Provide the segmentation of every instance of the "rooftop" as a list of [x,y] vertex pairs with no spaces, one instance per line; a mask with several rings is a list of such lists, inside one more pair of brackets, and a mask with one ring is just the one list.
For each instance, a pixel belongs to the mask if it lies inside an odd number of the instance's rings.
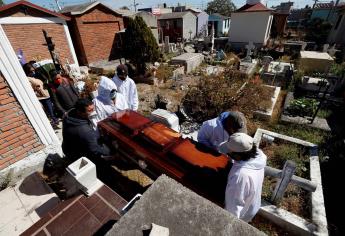
[[223,20],[229,19],[230,17],[229,16],[225,16],[218,13],[214,13],[209,16],[215,16]]
[[50,10],[39,6],[32,3],[28,1],[20,0],[22,1],[17,1],[10,4],[7,4],[0,7],[0,13],[12,8],[13,8],[20,5],[29,7],[43,12],[53,16],[67,20],[70,20],[70,18],[62,14],[55,12],[54,12]]
[[261,3],[258,3],[254,4],[247,4],[243,6],[237,10],[235,11],[238,12],[258,12],[271,11],[273,10],[266,7],[266,6]]
[[292,7],[294,3],[292,2],[283,2],[285,3],[281,3],[280,5],[275,8],[274,13],[279,14],[288,14],[286,15],[290,14],[291,10]]
[[158,17],[158,20],[169,19],[173,19],[182,18],[186,15],[188,14],[192,14],[194,16],[193,14],[188,11],[186,12],[175,12],[163,14]]
[[89,2],[81,4],[72,5],[64,7],[61,11],[60,9],[60,13],[67,13],[73,15],[78,15],[83,14],[89,10],[100,4],[101,5],[106,8],[115,13],[120,15],[120,13],[105,5],[98,1],[94,2]]

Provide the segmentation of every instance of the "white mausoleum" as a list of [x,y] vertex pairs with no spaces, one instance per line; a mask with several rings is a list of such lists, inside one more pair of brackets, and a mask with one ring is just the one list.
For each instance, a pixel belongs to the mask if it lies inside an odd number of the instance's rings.
[[231,15],[231,21],[229,39],[230,43],[245,43],[252,42],[257,45],[261,46],[266,44],[269,38],[273,19],[272,10],[266,7],[261,1],[255,0],[248,0],[247,3]]

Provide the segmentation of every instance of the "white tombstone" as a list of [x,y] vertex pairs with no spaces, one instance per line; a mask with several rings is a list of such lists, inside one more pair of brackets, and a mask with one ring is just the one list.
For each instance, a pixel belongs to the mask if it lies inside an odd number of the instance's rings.
[[150,118],[152,120],[163,124],[169,127],[174,130],[174,131],[179,132],[180,128],[179,127],[179,119],[176,114],[163,109],[156,109],[151,113]]
[[214,48],[214,37],[215,35],[214,22],[212,22],[211,35],[211,54],[213,52]]
[[323,52],[328,52],[329,46],[329,44],[324,44],[323,47]]

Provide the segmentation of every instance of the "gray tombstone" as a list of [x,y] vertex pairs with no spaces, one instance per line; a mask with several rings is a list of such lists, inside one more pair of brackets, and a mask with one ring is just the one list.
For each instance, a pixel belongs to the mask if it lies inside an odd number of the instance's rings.
[[306,49],[307,43],[306,42],[302,42],[301,51],[304,51]]
[[252,58],[251,57],[253,48],[254,50],[255,48],[255,44],[254,46],[253,42],[249,42],[248,45],[245,46],[246,50],[247,48],[246,56],[243,60],[243,61],[248,62],[252,62]]
[[169,53],[169,36],[165,36],[164,41],[164,48],[165,52]]
[[262,63],[264,67],[264,71],[267,72],[268,72],[268,69],[270,64],[273,60],[274,59],[270,56],[264,56],[262,60]]

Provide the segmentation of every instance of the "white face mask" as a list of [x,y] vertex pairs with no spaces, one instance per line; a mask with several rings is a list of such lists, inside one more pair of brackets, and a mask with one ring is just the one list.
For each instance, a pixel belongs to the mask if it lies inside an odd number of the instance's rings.
[[91,119],[95,118],[97,115],[96,111],[94,111],[88,114],[88,118]]

